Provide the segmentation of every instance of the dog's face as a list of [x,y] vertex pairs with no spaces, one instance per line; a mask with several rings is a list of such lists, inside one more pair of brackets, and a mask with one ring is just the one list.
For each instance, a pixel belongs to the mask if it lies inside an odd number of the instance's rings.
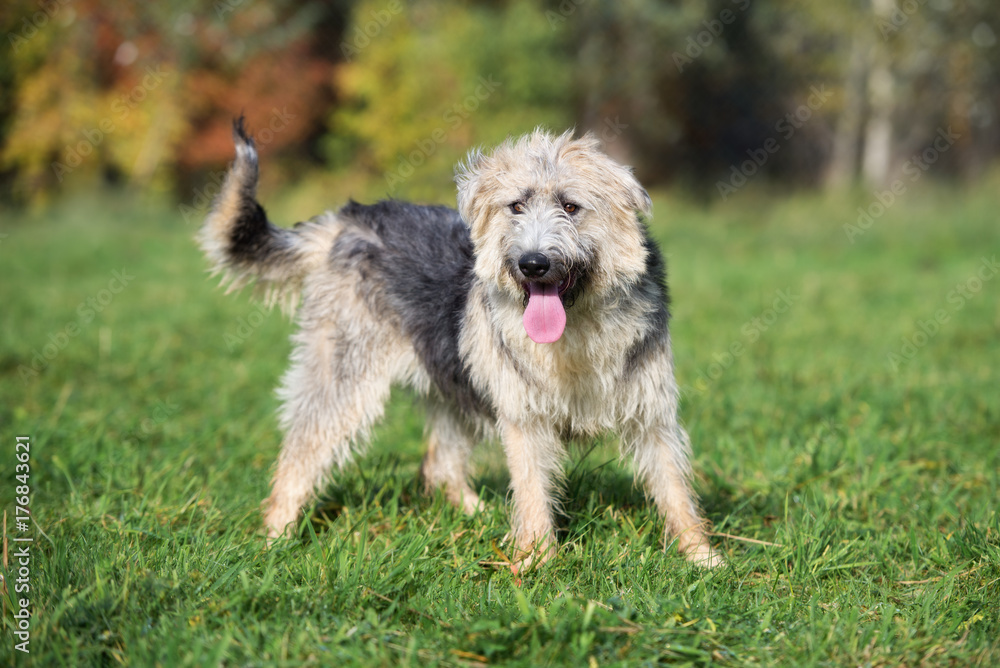
[[599,297],[637,280],[645,268],[646,252],[637,212],[651,214],[651,199],[629,170],[600,151],[597,140],[591,134],[575,140],[569,132],[557,137],[539,130],[518,140],[509,140],[487,155],[475,150],[457,172],[459,211],[470,228],[476,254],[475,272],[480,279],[495,284],[500,291],[524,305],[524,328],[535,343],[551,343],[561,338],[566,322],[566,310],[585,297]]

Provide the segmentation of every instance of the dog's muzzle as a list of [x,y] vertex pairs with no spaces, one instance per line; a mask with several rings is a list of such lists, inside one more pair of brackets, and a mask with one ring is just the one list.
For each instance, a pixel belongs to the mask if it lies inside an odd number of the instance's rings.
[[560,280],[555,280],[551,272],[551,263],[546,255],[536,252],[523,254],[519,259],[518,267],[525,278],[524,288],[528,296],[523,318],[523,325],[528,336],[536,343],[552,343],[561,338],[566,326],[566,313],[563,301],[565,294],[575,285],[575,276],[571,270]]

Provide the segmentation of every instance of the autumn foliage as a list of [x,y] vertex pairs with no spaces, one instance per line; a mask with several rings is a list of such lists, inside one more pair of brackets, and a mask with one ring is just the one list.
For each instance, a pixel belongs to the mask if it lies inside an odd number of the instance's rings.
[[295,174],[317,169],[354,174],[388,195],[430,193],[446,181],[456,161],[473,145],[494,142],[540,125],[594,131],[614,156],[636,166],[645,183],[678,183],[724,199],[748,181],[834,186],[859,180],[883,188],[942,131],[958,137],[933,168],[935,176],[969,176],[987,169],[1000,147],[1000,49],[993,26],[1000,26],[1000,5],[958,1],[951,10],[932,3],[823,4],[786,0],[696,0],[617,2],[610,0],[363,0],[315,3],[302,0],[217,0],[212,4],[181,0],[158,3],[118,3],[107,0],[9,0],[0,13],[6,45],[0,52],[0,198],[21,203],[100,183],[124,183],[153,191],[185,193],[231,158],[231,118],[245,113],[262,149]]

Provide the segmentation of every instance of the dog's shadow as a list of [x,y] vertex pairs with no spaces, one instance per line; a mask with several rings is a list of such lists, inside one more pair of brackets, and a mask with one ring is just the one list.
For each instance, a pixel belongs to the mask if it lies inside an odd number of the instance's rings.
[[[388,505],[396,505],[398,511],[424,512],[443,500],[425,492],[418,474],[419,461],[397,453],[384,453],[372,455],[340,472],[320,497],[311,514],[310,521],[317,534],[324,532],[347,510],[363,514]],[[611,507],[622,513],[644,512],[652,506],[629,470],[619,463],[617,455],[604,444],[598,443],[580,448],[567,459],[556,521],[558,538],[562,540],[584,532],[598,514]],[[470,482],[490,511],[508,506],[510,477],[500,458],[488,455],[476,463],[477,473]]]

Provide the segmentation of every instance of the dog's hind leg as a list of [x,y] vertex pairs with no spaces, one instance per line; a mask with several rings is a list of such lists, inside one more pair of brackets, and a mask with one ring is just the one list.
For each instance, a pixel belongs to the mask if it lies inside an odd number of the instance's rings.
[[468,483],[468,462],[474,442],[474,431],[451,409],[439,402],[430,401],[428,407],[425,432],[428,449],[421,466],[421,473],[426,491],[431,492],[436,488],[442,489],[448,501],[468,514],[472,514],[480,508],[480,501],[478,496]]
[[366,441],[371,427],[383,414],[393,380],[401,375],[412,356],[412,349],[400,343],[393,329],[383,321],[377,320],[345,282],[330,281],[327,294],[312,295],[304,307],[300,319],[301,329],[293,337],[292,365],[286,374],[279,394],[284,401],[280,418],[285,435],[273,480],[272,492],[265,503],[265,524],[269,538],[293,534],[299,514],[334,467],[341,467],[350,460],[354,451]]

